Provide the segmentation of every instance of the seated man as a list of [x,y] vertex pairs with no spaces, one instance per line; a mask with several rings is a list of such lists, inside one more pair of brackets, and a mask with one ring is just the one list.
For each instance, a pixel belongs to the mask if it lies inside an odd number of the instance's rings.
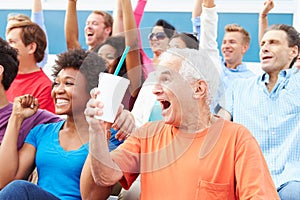
[[102,185],[112,185],[119,181],[125,189],[129,188],[140,173],[141,177],[141,199],[193,199],[197,198],[210,199],[279,199],[276,190],[259,146],[250,132],[241,125],[230,122],[211,114],[210,105],[216,95],[219,81],[216,77],[217,71],[205,51],[189,49],[170,49],[162,54],[156,73],[157,76],[153,91],[162,108],[163,121],[150,122],[138,129],[122,144],[109,154],[106,142],[105,122],[95,119],[94,115],[101,115],[103,104],[96,100],[97,90],[93,90],[92,99],[88,102],[85,114],[90,127],[90,153],[87,161],[97,184]]
[[[11,114],[12,110],[13,104],[9,102],[6,96],[5,92],[6,92],[17,75],[19,62],[17,58],[17,51],[8,45],[9,44],[0,37],[0,142],[1,144],[7,126],[8,120]],[[19,150],[22,146],[25,138],[31,129],[35,126],[42,123],[47,123],[56,122],[61,120],[59,117],[47,111],[43,110],[38,110],[36,114],[25,120],[20,131],[17,146]]]
[[53,113],[55,112],[53,100],[51,96],[52,82],[44,72],[37,64],[39,62],[43,60],[47,43],[46,36],[43,30],[35,23],[27,21],[21,22],[15,22],[9,26],[6,32],[6,39],[10,45],[18,50],[18,54],[19,64],[18,73],[16,77],[12,83],[10,87],[6,92],[7,97],[10,102],[13,102],[14,98],[26,94],[30,94],[39,99],[41,109],[45,109]]
[[260,145],[274,182],[277,188],[279,195],[282,200],[300,199],[300,133],[300,100],[300,76],[299,69],[293,66],[299,54],[300,44],[299,34],[295,28],[291,26],[283,24],[274,24],[266,29],[260,43],[260,55],[261,67],[264,73],[254,78],[233,80],[231,88],[225,93],[225,101],[220,104],[222,108],[219,114],[238,123],[242,124],[249,129]]

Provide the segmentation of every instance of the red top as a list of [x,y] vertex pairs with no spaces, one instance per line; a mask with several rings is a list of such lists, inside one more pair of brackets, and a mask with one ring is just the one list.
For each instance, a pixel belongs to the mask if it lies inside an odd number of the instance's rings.
[[51,96],[52,84],[51,80],[48,77],[40,68],[40,71],[35,72],[26,74],[18,74],[7,91],[6,93],[7,97],[10,102],[13,102],[14,98],[21,95],[30,94],[37,98],[38,98],[39,104],[41,109],[45,109],[53,113],[55,113],[55,109],[53,100]]

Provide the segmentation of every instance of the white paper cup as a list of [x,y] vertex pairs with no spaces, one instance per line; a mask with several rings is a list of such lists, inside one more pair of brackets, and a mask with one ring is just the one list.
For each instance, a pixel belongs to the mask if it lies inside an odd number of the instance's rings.
[[128,79],[118,76],[112,74],[106,73],[101,72],[99,75],[99,80],[98,87],[100,91],[100,95],[97,96],[97,100],[101,101],[103,104],[103,115],[101,116],[95,116],[96,119],[99,119],[108,122],[113,123],[114,121],[120,105],[130,82]]

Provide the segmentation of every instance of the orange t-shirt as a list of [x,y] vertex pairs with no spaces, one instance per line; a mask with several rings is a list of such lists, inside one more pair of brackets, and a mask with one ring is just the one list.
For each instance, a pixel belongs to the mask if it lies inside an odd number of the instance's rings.
[[112,153],[113,160],[119,165],[123,172],[124,176],[120,183],[127,190],[139,174],[141,174],[141,200],[178,199],[214,199],[279,199],[277,192],[258,144],[249,131],[241,125],[220,119],[214,125],[198,133],[194,134],[180,132],[177,128],[166,124],[162,121],[149,123],[139,129]]

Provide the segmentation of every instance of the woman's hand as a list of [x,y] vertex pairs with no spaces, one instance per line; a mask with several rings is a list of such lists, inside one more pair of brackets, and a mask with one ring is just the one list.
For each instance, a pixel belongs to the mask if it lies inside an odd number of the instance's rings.
[[13,105],[12,115],[15,116],[16,116],[22,120],[23,120],[33,115],[37,112],[39,106],[38,99],[33,96],[29,94],[26,94],[26,95],[15,97]]

